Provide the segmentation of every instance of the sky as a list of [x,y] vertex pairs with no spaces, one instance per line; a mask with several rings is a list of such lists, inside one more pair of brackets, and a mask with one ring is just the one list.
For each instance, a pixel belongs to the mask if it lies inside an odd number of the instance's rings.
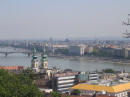
[[50,38],[59,39],[63,39],[67,38],[72,39],[93,39],[98,38],[96,39],[105,38],[103,39],[109,38],[107,39],[121,38],[126,28],[123,24],[122,26],[122,21],[126,21],[129,13],[130,13],[130,0],[0,0],[0,39],[46,39]]

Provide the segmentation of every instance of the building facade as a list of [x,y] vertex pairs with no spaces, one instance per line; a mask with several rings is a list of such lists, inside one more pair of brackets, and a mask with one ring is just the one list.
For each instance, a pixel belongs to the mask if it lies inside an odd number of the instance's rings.
[[53,80],[52,79],[52,84],[53,90],[61,93],[65,93],[69,92],[69,89],[73,86],[75,85],[77,80],[76,79],[76,75],[79,73],[77,72],[67,72],[63,73],[59,73],[55,74]]
[[99,77],[98,73],[94,72],[90,72],[88,77],[89,79],[89,81],[98,81]]
[[73,46],[69,46],[69,51],[70,55],[72,55],[83,56],[85,52],[85,45],[77,45],[79,46],[75,45]]
[[31,67],[34,72],[38,72],[39,71],[39,67],[38,56],[37,57],[36,52],[37,54],[36,49],[34,49],[32,59],[31,63]]

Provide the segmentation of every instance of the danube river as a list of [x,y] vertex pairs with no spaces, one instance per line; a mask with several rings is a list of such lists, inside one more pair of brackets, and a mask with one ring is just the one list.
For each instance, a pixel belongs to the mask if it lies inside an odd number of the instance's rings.
[[[71,69],[81,71],[89,71],[100,70],[108,68],[111,68],[115,70],[123,70],[130,71],[130,64],[125,64],[125,65],[109,62],[104,62],[104,61],[99,59],[97,60],[85,57],[48,57],[48,64],[49,62],[48,66],[49,68],[56,67],[62,69]],[[0,54],[0,65],[3,66],[12,66],[21,65],[26,67],[30,67],[31,65],[31,61],[32,57],[28,57],[27,55],[20,53],[11,53],[13,54],[9,54],[6,58],[4,54]],[[4,52],[7,51],[5,52],[17,51],[17,50],[16,48],[8,47],[0,47],[0,52]],[[39,59],[39,65],[40,63],[40,57],[38,57]],[[20,49],[18,49],[18,50],[22,50]]]
[[[57,57],[48,57],[49,68],[56,67],[62,69],[68,69],[68,68],[70,69],[82,71],[88,71],[101,70],[107,68],[111,68],[115,70],[123,70],[130,71],[130,65],[112,64],[114,63],[109,62],[105,62],[102,60],[95,61],[93,60],[89,60],[85,57],[76,57],[78,58],[74,57],[76,58],[72,57],[61,57],[63,58]],[[31,65],[31,60],[32,58],[27,56],[27,55],[22,54],[18,54],[14,53],[16,54],[10,54],[6,57],[2,54],[0,54],[0,65],[3,66],[9,66],[22,65],[28,67],[32,66]],[[40,56],[39,58],[39,64],[40,62]]]

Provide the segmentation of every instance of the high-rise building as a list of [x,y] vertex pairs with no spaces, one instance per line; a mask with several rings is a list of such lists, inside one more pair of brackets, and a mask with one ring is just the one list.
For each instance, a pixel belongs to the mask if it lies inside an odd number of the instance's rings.
[[39,67],[38,56],[35,54],[37,53],[36,49],[34,49],[32,59],[31,64],[31,68],[32,68],[34,72],[38,72],[39,71]]

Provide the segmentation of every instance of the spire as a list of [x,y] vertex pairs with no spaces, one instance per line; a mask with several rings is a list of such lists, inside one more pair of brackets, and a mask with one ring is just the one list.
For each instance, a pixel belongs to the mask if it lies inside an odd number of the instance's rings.
[[41,56],[41,68],[43,69],[47,69],[48,67],[48,63],[46,51],[45,47],[44,46],[43,52]]
[[43,53],[46,54],[46,50],[44,45]]
[[36,49],[34,48],[33,53],[35,56],[36,53]]
[[37,52],[35,48],[34,47],[32,59],[31,64],[32,62],[31,67],[32,68],[34,72],[39,72],[38,67],[39,67],[38,60]]
[[45,47],[44,47],[42,55],[42,59],[45,60],[47,60],[47,56]]
[[37,53],[36,49],[34,47],[33,54],[33,59],[37,59],[36,53]]

